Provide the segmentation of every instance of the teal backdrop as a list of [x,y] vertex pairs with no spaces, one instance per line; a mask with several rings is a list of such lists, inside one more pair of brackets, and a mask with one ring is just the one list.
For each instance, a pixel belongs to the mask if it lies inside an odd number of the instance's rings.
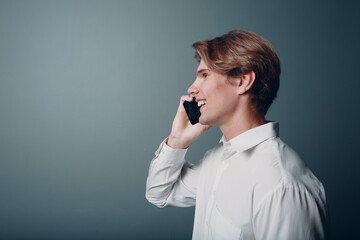
[[[156,208],[145,200],[145,184],[149,164],[159,144],[169,133],[179,100],[194,79],[197,65],[191,45],[194,41],[212,38],[234,29],[243,29],[256,32],[271,41],[281,60],[282,68],[280,92],[268,114],[267,119],[280,121],[280,137],[296,150],[323,183],[326,190],[330,217],[331,239],[358,239],[359,219],[360,160],[359,155],[359,78],[356,72],[359,68],[360,6],[358,1],[262,1],[258,0],[208,1],[137,0],[131,1],[40,1],[0,0],[0,239],[191,239],[194,208]],[[208,149],[216,144],[222,135],[218,129],[212,129],[190,147],[186,158],[195,164]]]

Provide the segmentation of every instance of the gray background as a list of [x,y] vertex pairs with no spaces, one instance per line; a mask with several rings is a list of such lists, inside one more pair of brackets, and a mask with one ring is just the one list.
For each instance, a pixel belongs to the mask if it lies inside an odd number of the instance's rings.
[[[194,41],[212,38],[233,29],[243,29],[257,32],[272,42],[282,62],[282,75],[279,96],[270,110],[267,119],[280,121],[280,136],[301,155],[325,186],[331,219],[331,239],[355,239],[358,234],[360,177],[359,170],[359,78],[356,72],[359,68],[359,3],[348,1],[121,1],[0,1],[0,239],[191,239],[194,209],[167,208],[159,209],[149,204],[144,197],[148,165],[158,145],[169,133],[179,100],[193,80],[197,65],[191,45]],[[221,133],[216,129],[212,129],[194,144],[187,156],[189,161],[196,162],[206,150],[217,143]]]

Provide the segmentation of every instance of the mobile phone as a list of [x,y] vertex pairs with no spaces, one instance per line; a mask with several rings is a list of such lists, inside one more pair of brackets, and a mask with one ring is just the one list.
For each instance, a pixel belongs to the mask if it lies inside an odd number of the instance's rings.
[[197,102],[195,101],[195,97],[193,97],[193,101],[192,102],[184,101],[183,105],[187,114],[191,124],[194,125],[199,122],[199,118],[201,114],[200,112],[200,108],[198,106]]

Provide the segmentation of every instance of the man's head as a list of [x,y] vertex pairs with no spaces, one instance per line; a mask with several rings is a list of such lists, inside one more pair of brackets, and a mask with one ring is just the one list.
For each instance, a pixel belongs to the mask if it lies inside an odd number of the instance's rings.
[[252,97],[252,101],[254,104],[258,113],[265,115],[268,109],[271,105],[276,96],[279,87],[280,71],[280,60],[268,41],[257,34],[241,30],[234,30],[222,36],[206,41],[199,41],[194,43],[193,46],[197,51],[195,57],[199,62],[202,60],[208,68],[217,73],[222,74],[227,76],[229,81],[233,78],[246,74],[252,71],[255,73],[255,79],[249,91]]

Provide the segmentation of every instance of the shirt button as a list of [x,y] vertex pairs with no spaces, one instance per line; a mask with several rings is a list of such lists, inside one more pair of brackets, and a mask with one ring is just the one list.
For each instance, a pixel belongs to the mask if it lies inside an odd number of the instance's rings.
[[208,228],[208,221],[206,221],[206,225]]
[[216,195],[216,191],[215,190],[211,193],[215,196]]

